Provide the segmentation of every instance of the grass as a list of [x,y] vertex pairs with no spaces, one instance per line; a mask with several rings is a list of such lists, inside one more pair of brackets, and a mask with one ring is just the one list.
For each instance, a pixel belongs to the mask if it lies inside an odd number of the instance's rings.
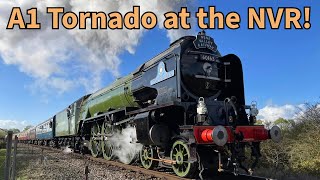
[[0,149],[0,179],[4,179],[4,169],[5,159],[6,153],[6,149]]

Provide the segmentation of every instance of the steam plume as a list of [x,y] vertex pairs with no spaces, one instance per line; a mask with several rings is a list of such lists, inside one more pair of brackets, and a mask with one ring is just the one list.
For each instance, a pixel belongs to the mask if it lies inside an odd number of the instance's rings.
[[75,151],[68,146],[67,146],[62,149],[64,149],[63,152],[65,154],[69,154],[74,152]]
[[[121,0],[114,1],[100,0],[89,1],[85,0],[61,0],[57,1],[47,0],[30,0],[26,1],[14,0],[2,0],[0,3],[0,56],[4,64],[17,66],[20,71],[33,78],[36,82],[28,87],[37,92],[39,89],[45,93],[53,91],[61,94],[74,88],[84,87],[89,92],[101,88],[101,78],[107,71],[114,77],[120,76],[119,68],[121,61],[119,55],[125,52],[134,53],[145,30],[129,30],[125,29],[121,30],[80,30],[76,29],[72,30],[51,30],[51,15],[46,14],[46,7],[60,6],[65,8],[65,12],[70,11],[102,11],[107,12],[118,11],[122,13],[132,10],[132,5],[140,5],[141,15],[146,11],[153,11],[158,17],[158,24],[160,29],[163,29],[164,13],[170,11],[179,11],[181,6],[187,6],[193,2],[185,0],[179,1],[162,0],[146,1],[141,1],[135,0],[131,1]],[[41,23],[41,30],[6,30],[6,26],[12,7],[20,7],[25,15],[26,9],[33,7],[38,7],[38,22]],[[171,42],[188,32],[176,30],[171,30],[166,33]],[[24,19],[28,22],[30,17],[24,16]]]
[[113,144],[114,148],[114,155],[119,158],[120,161],[124,163],[128,163],[131,161],[131,157],[139,157],[137,156],[142,148],[142,144],[136,143],[136,129],[133,127],[129,126],[121,131],[122,132],[118,131],[110,138],[110,142]]

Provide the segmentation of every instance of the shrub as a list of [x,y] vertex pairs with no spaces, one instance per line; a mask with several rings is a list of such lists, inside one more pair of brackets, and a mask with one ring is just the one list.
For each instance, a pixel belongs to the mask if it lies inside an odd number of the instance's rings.
[[281,142],[277,144],[269,141],[262,143],[261,149],[263,156],[261,165],[264,167],[268,167],[276,169],[278,171],[284,171],[291,172],[297,174],[306,174],[320,176],[320,104],[316,103],[318,104],[312,105],[306,104],[306,110],[297,117],[294,124],[290,128],[282,129],[283,138]]
[[0,149],[5,149],[6,147],[6,143],[4,142],[0,142]]

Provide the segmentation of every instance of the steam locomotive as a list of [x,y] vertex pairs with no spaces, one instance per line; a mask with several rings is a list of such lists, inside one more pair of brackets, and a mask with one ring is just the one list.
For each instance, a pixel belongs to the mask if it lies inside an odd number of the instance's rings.
[[[51,146],[55,147],[70,146],[76,151],[81,152],[89,151],[94,157],[102,156],[109,161],[117,158],[114,150],[129,147],[121,146],[116,146],[112,139],[114,135],[129,127],[135,128],[135,134],[131,137],[131,143],[142,144],[139,152],[129,155],[127,163],[133,163],[138,156],[143,167],[147,169],[152,169],[160,166],[171,167],[175,174],[181,177],[193,177],[206,171],[219,173],[224,172],[232,172],[237,174],[241,168],[251,175],[260,157],[260,142],[271,139],[277,143],[281,137],[280,129],[276,126],[268,130],[262,126],[254,125],[258,111],[255,102],[250,105],[245,104],[243,76],[241,61],[236,55],[231,54],[222,56],[219,52],[213,38],[207,36],[203,30],[196,36],[185,36],[172,43],[168,49],[143,64],[128,76],[118,79],[109,86],[94,93],[82,97],[54,116],[19,137],[24,142]],[[246,150],[250,150],[255,162],[245,168],[243,163],[246,159]]]

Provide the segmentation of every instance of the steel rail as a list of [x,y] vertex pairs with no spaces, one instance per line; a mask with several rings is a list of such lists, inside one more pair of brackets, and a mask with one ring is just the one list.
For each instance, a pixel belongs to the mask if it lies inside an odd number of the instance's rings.
[[[114,161],[109,161],[102,158],[95,158],[91,156],[88,154],[82,155],[84,154],[74,153],[69,153],[71,154],[66,154],[68,155],[93,161],[96,162],[106,164],[112,166],[114,166],[128,170],[158,178],[162,178],[170,180],[185,180],[189,178],[182,178],[177,176],[173,174],[169,174],[168,172],[162,172],[154,170],[150,170],[137,166],[124,164],[120,162]],[[205,179],[212,180],[224,179],[237,180],[276,180],[269,178],[256,176],[252,176],[244,174],[239,174],[235,176],[232,172],[225,172],[214,175],[209,175],[209,177],[206,176]],[[50,150],[52,151],[62,153],[61,149],[54,148],[46,146],[41,146],[30,144],[24,144],[22,145],[30,146],[41,149]],[[20,146],[22,143],[19,143]]]
[[[172,180],[186,180],[186,178],[182,178],[175,175],[164,172],[162,172],[154,170],[150,170],[137,166],[124,164],[120,162],[114,161],[109,161],[102,158],[95,158],[87,154],[85,155],[80,154],[76,153],[71,153],[67,155],[69,155],[81,158],[87,159],[92,161],[101,163],[106,164],[111,166],[115,166],[121,168],[143,174],[153,176],[151,177],[162,178]],[[56,152],[62,152],[61,149],[54,148],[46,146],[41,146],[30,144],[29,145],[30,146],[41,149],[50,150]],[[24,145],[28,145],[29,144],[22,144]],[[21,145],[21,143],[18,144]]]

